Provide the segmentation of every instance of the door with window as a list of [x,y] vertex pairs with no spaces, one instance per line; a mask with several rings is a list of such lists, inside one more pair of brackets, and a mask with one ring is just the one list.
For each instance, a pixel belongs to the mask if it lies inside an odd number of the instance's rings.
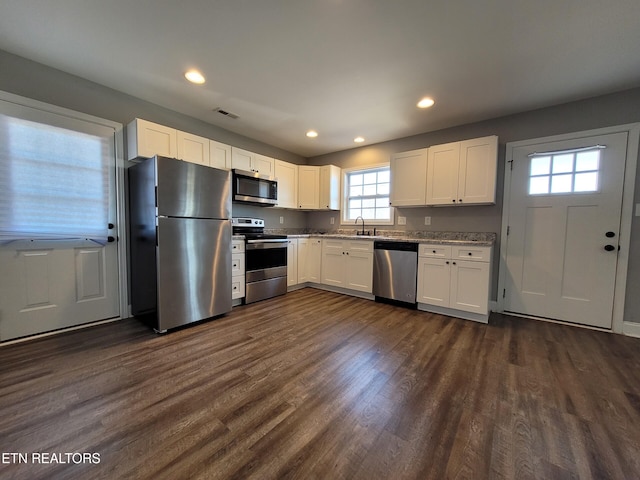
[[0,100],[0,272],[0,341],[11,339],[119,316],[118,261],[115,194],[115,128],[56,112],[52,112]]
[[556,142],[532,144],[514,148],[508,198],[508,229],[504,286],[504,311],[558,320],[611,329],[618,253],[618,238],[620,233],[622,198],[628,132],[623,132]]

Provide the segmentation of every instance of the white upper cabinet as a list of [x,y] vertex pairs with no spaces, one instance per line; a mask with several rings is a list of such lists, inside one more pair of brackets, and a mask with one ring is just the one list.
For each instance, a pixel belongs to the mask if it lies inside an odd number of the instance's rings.
[[318,166],[300,165],[298,168],[298,208],[308,210],[340,210],[340,192],[341,170],[339,167],[332,165]]
[[177,131],[177,158],[189,162],[207,166],[210,166],[210,140],[206,138],[180,131]]
[[298,209],[319,209],[320,195],[320,167],[316,166],[300,165],[298,169],[298,180],[299,184],[298,193]]
[[426,204],[433,205],[443,205],[456,204],[458,197],[458,177],[460,150],[460,142],[451,143],[433,146],[428,149],[428,155],[426,195]]
[[275,162],[273,158],[262,155],[235,147],[232,147],[232,168],[263,174],[263,175],[274,176]]
[[341,170],[338,166],[330,165],[320,167],[319,207],[320,210],[340,210],[340,190]]
[[210,166],[213,167],[223,169],[231,169],[232,164],[231,159],[231,146],[212,140],[209,141],[210,157]]
[[495,192],[497,169],[497,154],[498,136],[490,136],[480,138],[429,147],[428,151],[427,172],[426,205],[447,205],[488,204],[495,203]]
[[460,164],[458,178],[458,200],[467,203],[483,204],[488,203],[495,203],[497,167],[497,158],[498,136],[489,136],[460,142]]
[[177,130],[175,129],[153,123],[148,121],[137,118],[127,125],[127,157],[130,161],[139,157],[148,158],[158,155],[174,158],[177,157]]
[[427,156],[428,148],[422,149],[404,152],[393,155],[390,162],[391,182],[390,203],[392,207],[426,205]]
[[298,166],[293,164],[276,159],[275,162],[275,177],[277,181],[278,189],[278,194],[277,207],[286,208],[298,208],[297,198],[298,188]]

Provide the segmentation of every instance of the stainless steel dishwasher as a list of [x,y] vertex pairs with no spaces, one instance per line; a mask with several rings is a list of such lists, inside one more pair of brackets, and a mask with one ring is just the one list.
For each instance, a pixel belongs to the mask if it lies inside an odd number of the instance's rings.
[[374,241],[373,293],[377,301],[403,302],[409,306],[416,307],[417,262],[418,256],[418,244],[410,242],[390,241],[381,241]]

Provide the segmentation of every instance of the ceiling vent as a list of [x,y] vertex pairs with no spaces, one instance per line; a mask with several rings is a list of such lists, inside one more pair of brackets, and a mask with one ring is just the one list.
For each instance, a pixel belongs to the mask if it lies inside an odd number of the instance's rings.
[[223,108],[218,107],[214,109],[213,110],[213,111],[218,113],[229,118],[233,119],[237,119],[240,117],[239,116],[235,114],[222,109]]

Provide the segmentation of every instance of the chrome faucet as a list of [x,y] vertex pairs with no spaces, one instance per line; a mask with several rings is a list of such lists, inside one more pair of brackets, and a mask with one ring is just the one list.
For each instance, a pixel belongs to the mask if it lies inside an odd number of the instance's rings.
[[357,225],[358,218],[362,220],[362,230],[361,232],[357,232],[356,230],[356,235],[365,235],[365,224],[364,220],[362,216],[358,216],[355,221],[354,223]]

